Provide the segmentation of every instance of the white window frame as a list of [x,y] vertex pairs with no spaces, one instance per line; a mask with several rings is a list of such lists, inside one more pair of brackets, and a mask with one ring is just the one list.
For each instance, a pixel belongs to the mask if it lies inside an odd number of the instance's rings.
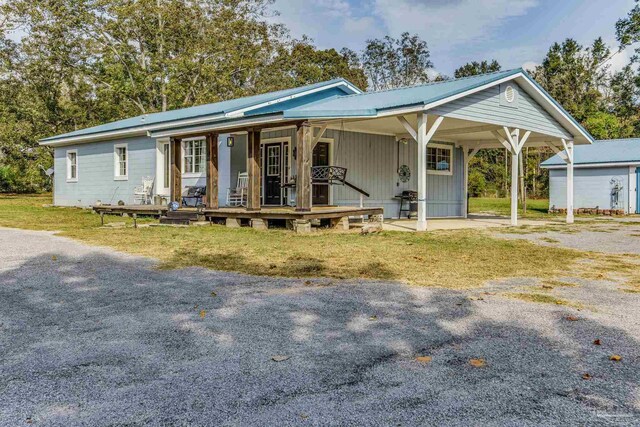
[[[79,167],[78,169],[79,162],[78,157],[78,153],[77,149],[66,150],[65,156],[66,160],[66,182],[78,182],[79,172]],[[71,167],[70,154],[75,154],[75,177],[71,177]]]
[[[207,148],[206,143],[206,138],[202,137],[196,137],[194,138],[184,139],[181,144],[182,153],[181,158],[182,166],[181,164],[182,176],[187,178],[191,177],[198,178],[206,176],[206,152]],[[201,141],[203,149],[202,156],[201,172],[187,171],[186,168],[186,148],[187,144],[200,141]],[[193,165],[195,170],[195,150],[192,155],[194,159]]]
[[[129,164],[129,152],[127,143],[121,143],[119,144],[114,144],[114,180],[128,180]],[[126,175],[120,175],[120,160],[118,154],[118,148],[125,148],[125,163]]]
[[[449,176],[453,175],[454,155],[455,150],[453,145],[434,143],[428,143],[427,148],[427,157],[430,148],[435,148],[446,149],[450,151],[450,159],[449,170],[431,170],[427,168],[427,174],[434,175],[442,175]],[[425,159],[425,165],[429,164],[428,163],[428,159]]]

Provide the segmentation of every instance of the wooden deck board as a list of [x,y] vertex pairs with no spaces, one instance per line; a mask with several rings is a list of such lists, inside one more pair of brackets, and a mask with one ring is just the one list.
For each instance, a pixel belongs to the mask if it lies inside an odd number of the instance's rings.
[[[267,219],[277,219],[292,220],[299,219],[306,220],[339,218],[347,216],[375,215],[379,215],[383,214],[383,208],[371,207],[359,208],[361,207],[336,206],[324,206],[320,207],[313,207],[311,211],[307,212],[298,212],[292,207],[263,207],[258,211],[249,211],[244,208],[229,207],[214,209],[204,209],[203,212],[206,217],[211,218],[231,218],[250,219],[254,218]],[[167,211],[167,206],[161,205],[126,205],[122,206],[96,206],[92,208],[96,213],[115,214],[126,214],[149,215],[155,216],[163,214]],[[182,211],[195,211],[195,208],[181,208]]]

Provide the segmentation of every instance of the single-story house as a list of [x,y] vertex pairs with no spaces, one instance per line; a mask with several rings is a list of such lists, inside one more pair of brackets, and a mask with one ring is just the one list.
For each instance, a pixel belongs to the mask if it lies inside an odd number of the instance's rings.
[[[399,217],[400,195],[405,191],[415,191],[417,202],[417,230],[426,230],[427,217],[467,217],[468,161],[481,149],[505,147],[513,158],[512,179],[516,179],[520,151],[527,146],[547,146],[572,153],[573,145],[590,144],[594,139],[521,68],[482,75],[377,92],[363,92],[345,79],[338,79],[297,88],[171,111],[139,116],[40,140],[40,144],[54,148],[55,165],[54,204],[67,206],[123,203],[134,204],[134,192],[145,176],[152,178],[154,204],[180,200],[186,188],[199,183],[207,188],[203,210],[208,216],[242,215],[256,219],[273,206],[289,207],[290,211],[311,218],[314,210],[323,207],[355,207],[371,213],[373,208],[387,217]],[[246,194],[236,210],[223,209],[242,178],[246,180]],[[517,225],[517,185],[512,185],[512,223]],[[565,158],[571,170],[571,154]]]
[[[574,156],[574,209],[624,210],[627,214],[640,213],[640,194],[637,190],[640,186],[640,139],[596,140],[592,145],[575,147]],[[566,195],[565,190],[567,177],[566,164],[559,153],[544,162],[540,166],[549,170],[550,207],[560,209],[566,209]]]

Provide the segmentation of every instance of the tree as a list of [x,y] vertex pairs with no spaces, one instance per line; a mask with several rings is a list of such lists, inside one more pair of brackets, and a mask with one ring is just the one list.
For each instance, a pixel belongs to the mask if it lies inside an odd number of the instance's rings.
[[362,66],[373,90],[382,90],[430,82],[428,71],[433,68],[427,43],[416,35],[411,35],[405,31],[398,40],[386,35],[383,39],[374,39],[368,40],[361,57]]
[[606,102],[604,93],[608,83],[608,71],[609,67],[606,63],[611,53],[601,38],[597,38],[590,47],[585,48],[572,39],[565,40],[562,44],[554,43],[549,50],[541,65],[533,71],[533,77],[571,114],[579,121],[583,122],[594,113],[602,111]]
[[466,64],[459,68],[455,70],[454,75],[455,78],[459,78],[495,72],[501,71],[501,66],[495,59],[490,62],[486,60],[479,62],[474,61]]

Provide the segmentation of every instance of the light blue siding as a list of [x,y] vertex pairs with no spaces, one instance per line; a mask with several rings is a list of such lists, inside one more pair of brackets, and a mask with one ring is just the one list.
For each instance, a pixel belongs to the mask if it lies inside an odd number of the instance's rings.
[[[413,140],[406,144],[400,143],[399,150],[395,137],[352,132],[342,132],[328,129],[323,136],[333,140],[333,165],[347,167],[347,181],[369,193],[371,197],[363,199],[365,206],[383,207],[385,217],[398,217],[399,201],[393,198],[404,190],[417,190],[417,145]],[[462,216],[464,195],[463,182],[463,158],[461,149],[453,148],[453,175],[427,175],[427,213],[429,217],[441,217]],[[237,136],[234,147],[231,151],[231,183],[235,183],[238,172],[246,172],[246,136]],[[345,186],[333,185],[332,204],[347,206],[359,206],[360,200],[359,193]],[[296,140],[295,129],[285,129],[273,132],[264,132],[261,139],[290,137],[294,145]],[[406,183],[400,182],[397,172],[399,155],[399,165],[406,164],[411,168],[411,180]],[[292,176],[296,174],[294,161],[292,161]],[[293,190],[290,198],[294,197]]]
[[448,103],[429,111],[434,114],[453,118],[524,129],[558,137],[571,138],[571,134],[567,131],[542,107],[514,82],[509,82],[516,90],[516,100],[510,105],[505,102],[503,92],[506,85],[495,86]]
[[[133,202],[133,194],[135,186],[141,185],[143,176],[155,176],[156,143],[154,139],[146,137],[137,137],[118,140],[74,145],[56,148],[54,153],[55,181],[54,204],[62,206],[89,206],[94,204],[98,201],[114,204],[121,200],[128,204]],[[128,143],[128,180],[114,180],[114,144]],[[77,150],[78,168],[78,182],[67,182],[66,171],[66,154],[68,150]]]
[[[629,191],[629,167],[610,167],[608,168],[574,168],[574,205],[575,209],[585,208],[616,209],[611,203],[611,180],[615,178],[621,182],[623,186],[620,196],[620,205],[617,209],[623,209],[628,212],[629,203],[628,199]],[[550,207],[566,208],[566,169],[550,169]]]

